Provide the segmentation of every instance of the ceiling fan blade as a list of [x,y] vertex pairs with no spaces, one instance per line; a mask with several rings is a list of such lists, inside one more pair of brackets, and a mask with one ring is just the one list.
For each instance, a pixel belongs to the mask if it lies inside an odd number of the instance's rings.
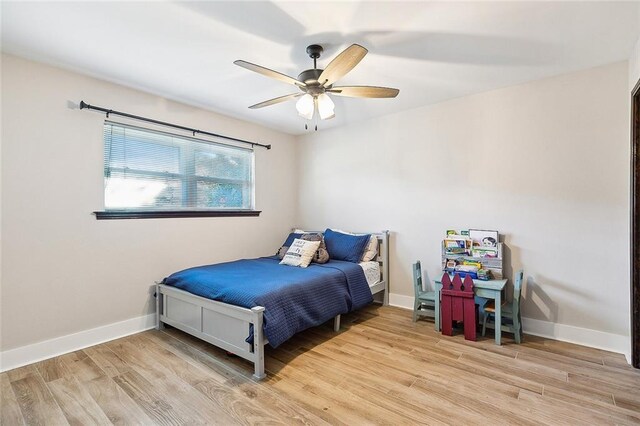
[[399,92],[399,89],[383,87],[367,86],[344,86],[340,87],[334,87],[326,91],[334,95],[351,97],[370,98],[393,98],[397,96]]
[[305,93],[300,92],[302,93],[298,93],[286,95],[268,100],[248,107],[251,109],[254,109],[261,108],[272,105],[290,100],[301,96],[305,94]]
[[353,44],[342,52],[330,62],[328,66],[324,70],[318,79],[319,82],[326,87],[332,84],[353,69],[364,57],[368,53],[367,49],[357,44]]
[[278,72],[255,64],[242,60],[237,60],[233,63],[254,72],[264,75],[268,77],[276,79],[289,84],[293,84],[302,87],[306,87],[306,84],[294,78]]

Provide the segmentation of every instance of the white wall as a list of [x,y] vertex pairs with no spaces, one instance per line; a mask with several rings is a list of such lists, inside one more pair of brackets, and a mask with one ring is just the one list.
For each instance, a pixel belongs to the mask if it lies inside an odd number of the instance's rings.
[[[255,125],[184,105],[103,81],[10,56],[2,56],[2,303],[2,351],[152,313],[150,285],[172,272],[195,265],[272,254],[295,221],[296,187],[291,175],[296,153],[293,137]],[[91,103],[232,136],[273,144],[273,150],[256,149],[256,205],[263,212],[259,218],[200,218],[97,221],[91,212],[103,209],[103,149],[102,132],[103,114],[68,108],[68,101],[78,102],[82,99]]]
[[631,56],[629,60],[629,87],[631,91],[633,89],[640,79],[640,37],[635,46]]
[[433,278],[439,274],[440,242],[446,229],[463,228],[498,229],[505,237],[511,269],[524,267],[527,280],[523,310],[526,317],[562,325],[596,330],[616,336],[617,346],[626,346],[629,333],[629,129],[627,61],[445,102],[301,137],[299,151],[300,194],[299,199],[301,225],[313,228],[328,226],[356,230],[391,229],[391,293],[412,297],[411,263],[419,258]]
[[[640,79],[640,38],[638,38],[629,59],[629,87],[631,91]],[[640,28],[640,10],[638,10],[637,19],[637,24]]]

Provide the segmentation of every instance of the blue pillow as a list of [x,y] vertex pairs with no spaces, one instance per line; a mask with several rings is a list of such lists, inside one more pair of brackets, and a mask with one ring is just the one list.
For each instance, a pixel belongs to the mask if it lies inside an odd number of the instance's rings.
[[287,251],[292,244],[295,239],[297,238],[301,238],[303,234],[294,233],[290,233],[289,235],[281,247],[277,250],[276,255],[278,258],[283,259]]
[[299,239],[304,234],[300,233],[290,233],[289,235],[283,244],[283,246],[290,247],[295,239]]
[[324,233],[324,238],[327,250],[331,259],[347,261],[357,263],[360,261],[369,241],[371,236],[369,234],[361,235],[350,235],[334,231],[330,229],[326,229]]

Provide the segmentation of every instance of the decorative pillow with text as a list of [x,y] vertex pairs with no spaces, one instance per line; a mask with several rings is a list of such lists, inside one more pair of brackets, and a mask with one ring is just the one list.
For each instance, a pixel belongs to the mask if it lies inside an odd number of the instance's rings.
[[280,264],[305,268],[309,265],[320,245],[321,241],[309,241],[296,238],[290,246],[283,258]]

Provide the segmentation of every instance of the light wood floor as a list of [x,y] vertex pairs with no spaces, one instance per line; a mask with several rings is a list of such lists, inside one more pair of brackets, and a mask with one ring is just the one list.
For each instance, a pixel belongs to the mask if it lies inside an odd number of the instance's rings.
[[267,349],[267,379],[258,383],[251,379],[252,365],[176,330],[149,331],[0,374],[2,424],[252,424],[256,423],[307,424],[518,424],[640,424],[640,373],[627,365],[622,355],[529,336],[521,346],[506,338],[503,347],[496,347],[490,337],[467,343],[461,336],[444,337],[434,331],[432,322],[422,320],[414,325],[409,311],[387,307],[373,306],[343,318],[343,332],[334,334],[329,323],[293,338],[278,349]]

